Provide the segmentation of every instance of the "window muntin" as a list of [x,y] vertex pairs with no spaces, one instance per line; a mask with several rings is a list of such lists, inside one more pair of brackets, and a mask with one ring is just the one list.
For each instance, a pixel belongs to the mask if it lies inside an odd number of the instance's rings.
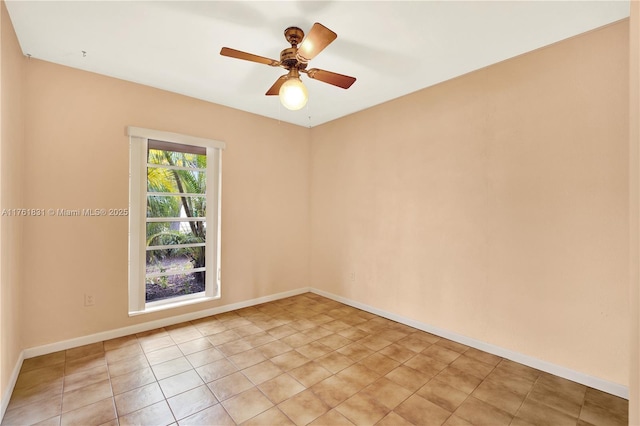
[[224,143],[145,129],[129,128],[131,149],[130,206],[130,235],[129,312],[134,314],[201,300],[207,300],[219,296],[220,218],[220,158]]

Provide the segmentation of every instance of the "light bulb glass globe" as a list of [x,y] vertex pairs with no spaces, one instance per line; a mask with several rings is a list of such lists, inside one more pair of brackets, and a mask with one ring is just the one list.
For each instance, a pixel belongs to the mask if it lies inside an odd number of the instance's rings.
[[308,98],[308,93],[306,87],[299,78],[291,77],[284,82],[280,88],[279,93],[279,97],[282,104],[289,110],[298,110],[302,108],[306,105]]

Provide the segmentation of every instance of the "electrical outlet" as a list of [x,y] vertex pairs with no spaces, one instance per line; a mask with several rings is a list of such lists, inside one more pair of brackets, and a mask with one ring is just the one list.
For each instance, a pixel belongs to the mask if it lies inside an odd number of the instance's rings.
[[355,272],[351,272],[350,275],[350,281],[354,282],[356,279],[356,274]]
[[95,305],[95,299],[94,295],[89,294],[85,294],[84,297],[84,306],[86,307]]

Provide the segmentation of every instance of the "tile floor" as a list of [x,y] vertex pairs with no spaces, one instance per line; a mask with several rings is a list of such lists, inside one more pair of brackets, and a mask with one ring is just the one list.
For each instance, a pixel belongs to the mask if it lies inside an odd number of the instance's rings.
[[310,293],[297,296],[136,335],[128,336],[25,360],[2,425],[234,425],[442,425],[627,425],[628,401],[409,327]]

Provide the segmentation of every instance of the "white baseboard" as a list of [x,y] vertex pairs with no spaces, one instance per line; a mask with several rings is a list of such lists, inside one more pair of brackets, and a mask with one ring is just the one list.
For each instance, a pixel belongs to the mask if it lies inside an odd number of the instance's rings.
[[371,313],[415,328],[501,357],[584,385],[629,400],[629,387],[592,376],[522,354],[446,330],[442,329],[408,318],[373,307],[350,299],[317,289],[311,288],[311,292],[345,304]]
[[305,287],[298,289],[230,304],[187,314],[152,321],[49,344],[26,349],[22,352],[12,375],[10,385],[3,396],[1,410],[2,418],[7,406],[19,372],[24,359],[137,333],[231,311],[309,292],[311,292],[348,305],[439,336],[540,370],[629,400],[629,391],[628,387],[579,372],[516,352],[433,326],[389,312],[340,296],[314,288]]
[[9,403],[19,375],[23,362],[25,358],[24,351],[21,351],[19,355],[6,388],[4,393],[0,402],[0,422],[1,422],[7,409]]
[[177,324],[248,307],[289,297],[309,292],[311,288],[305,287],[297,289],[226,305],[190,313],[147,322],[102,332],[36,347],[29,348],[24,350],[24,359],[30,358],[59,351],[115,338],[121,337],[154,329]]

